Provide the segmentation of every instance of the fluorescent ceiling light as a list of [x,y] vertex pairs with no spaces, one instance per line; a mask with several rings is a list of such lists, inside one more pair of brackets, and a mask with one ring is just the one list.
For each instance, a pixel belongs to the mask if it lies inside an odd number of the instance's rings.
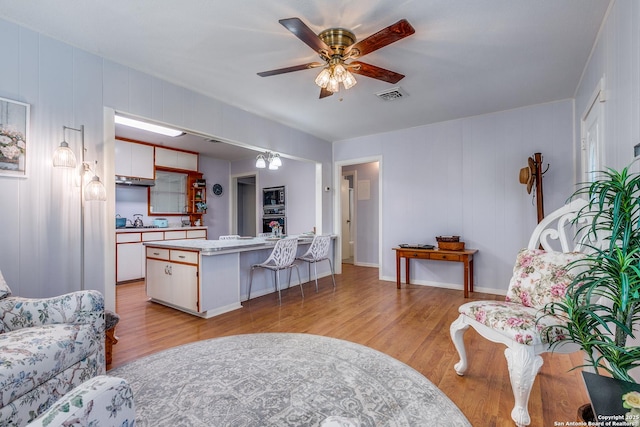
[[162,126],[140,121],[126,117],[115,115],[115,123],[140,129],[156,133],[172,137],[180,136],[184,134],[182,131]]

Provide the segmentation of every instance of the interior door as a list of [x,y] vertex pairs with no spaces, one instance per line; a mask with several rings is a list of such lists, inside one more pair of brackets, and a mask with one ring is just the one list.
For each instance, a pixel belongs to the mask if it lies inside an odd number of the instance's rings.
[[599,84],[595,91],[590,104],[582,117],[581,128],[582,174],[580,181],[592,182],[597,178],[598,172],[602,170],[605,163],[604,118],[604,104],[606,100],[604,96],[604,81],[602,78]]
[[353,259],[352,247],[353,247],[351,232],[352,219],[351,214],[352,214],[351,203],[351,194],[352,190],[350,187],[349,180],[343,176],[341,183],[341,229],[342,255],[343,261]]
[[601,170],[602,165],[601,142],[602,120],[600,112],[600,108],[596,105],[590,111],[584,121],[583,150],[583,155],[584,171],[588,182],[593,182],[596,178],[597,172]]

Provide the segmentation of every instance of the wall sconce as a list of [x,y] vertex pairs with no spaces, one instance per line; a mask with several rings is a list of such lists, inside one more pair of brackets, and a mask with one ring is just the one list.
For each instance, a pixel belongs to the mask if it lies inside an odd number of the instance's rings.
[[[54,153],[52,161],[54,167],[75,168],[77,163],[76,157],[73,151],[69,148],[69,144],[66,141],[66,130],[76,131],[81,133],[82,151],[81,161],[82,165],[79,172],[81,176],[88,174],[93,173],[93,177],[85,187],[84,180],[81,184],[82,197],[87,201],[106,201],[106,190],[94,169],[92,172],[90,164],[85,162],[84,155],[86,150],[84,142],[84,125],[81,125],[79,129],[63,126],[63,140]],[[95,163],[97,167],[97,161]]]
[[255,168],[262,169],[268,167],[268,169],[273,170],[277,170],[281,165],[282,167],[282,162],[280,157],[278,153],[265,152],[264,154],[260,154],[256,157],[256,161]]

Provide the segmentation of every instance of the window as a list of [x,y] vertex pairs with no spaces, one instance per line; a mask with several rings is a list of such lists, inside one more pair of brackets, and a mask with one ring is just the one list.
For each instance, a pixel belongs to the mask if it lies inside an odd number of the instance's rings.
[[149,214],[182,214],[187,212],[187,184],[188,174],[166,171],[156,170],[155,186],[151,187],[149,194]]

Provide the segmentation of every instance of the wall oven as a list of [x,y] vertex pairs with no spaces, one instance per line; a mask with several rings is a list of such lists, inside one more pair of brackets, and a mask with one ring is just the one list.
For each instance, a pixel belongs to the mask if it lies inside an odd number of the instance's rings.
[[267,233],[273,231],[269,225],[273,221],[277,221],[280,225],[282,234],[286,234],[286,203],[285,186],[279,186],[277,187],[271,187],[263,188],[263,209],[262,232]]
[[285,186],[280,186],[278,187],[273,187],[263,188],[263,208],[266,209],[272,207],[285,206],[286,202],[285,197]]

